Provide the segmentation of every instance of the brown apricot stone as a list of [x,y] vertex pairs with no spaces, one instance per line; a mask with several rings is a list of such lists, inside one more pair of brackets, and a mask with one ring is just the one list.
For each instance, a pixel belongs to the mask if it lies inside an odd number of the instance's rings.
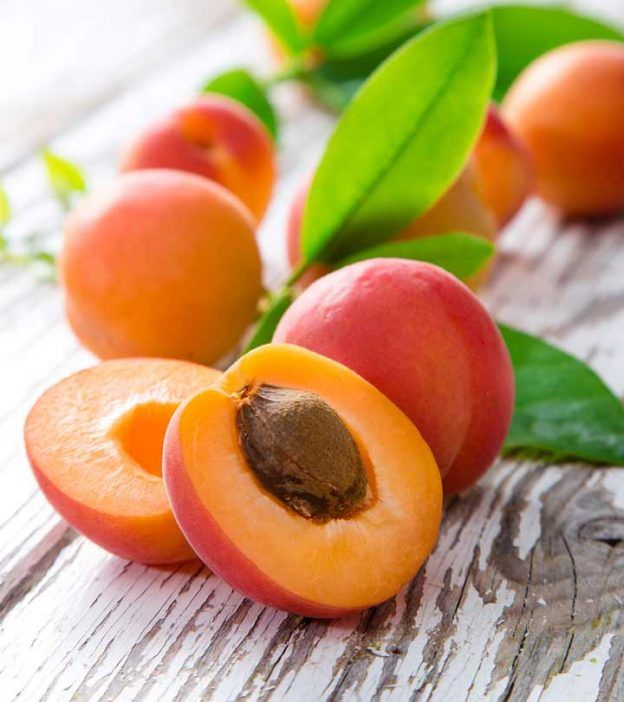
[[367,492],[366,472],[355,440],[335,410],[317,394],[307,391],[264,384],[253,388],[246,387],[241,394],[237,415],[237,424],[242,449],[250,468],[265,489],[303,517],[321,520],[348,517],[362,504]]

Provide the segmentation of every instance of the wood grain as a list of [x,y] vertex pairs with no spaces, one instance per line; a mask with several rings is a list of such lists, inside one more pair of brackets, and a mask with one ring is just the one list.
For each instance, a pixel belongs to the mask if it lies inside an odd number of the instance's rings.
[[[44,386],[94,360],[78,347],[63,323],[59,290],[36,281],[30,273],[0,268],[0,686],[2,699],[39,700],[394,700],[515,700],[548,701],[624,700],[624,473],[616,469],[501,459],[477,487],[447,504],[439,545],[419,576],[395,599],[365,613],[336,622],[312,621],[264,608],[245,600],[195,562],[171,569],[150,568],[108,556],[60,522],[38,492],[28,470],[21,445],[21,426],[27,409]],[[624,220],[592,224],[560,221],[540,203],[532,202],[504,234],[498,263],[483,299],[500,320],[546,337],[589,361],[621,396],[624,391]],[[116,155],[129,133],[191,93],[208,74],[239,63],[245,46],[245,64],[266,66],[266,56],[255,23],[236,14],[200,39],[176,42],[175,60],[149,60],[150,71],[130,72],[113,100],[106,86],[86,112],[80,104],[47,132],[25,129],[14,155],[28,153],[60,129],[53,147],[85,164],[94,185],[112,176]],[[332,117],[311,107],[297,90],[283,89],[277,95],[284,126],[280,149],[282,175],[274,204],[260,235],[270,283],[284,272],[283,233],[287,205],[301,177],[309,171],[331,129]],[[18,214],[10,235],[18,237],[38,226],[59,226],[59,213],[46,195],[36,159],[8,156],[19,161],[4,178]],[[153,34],[155,44],[171,30],[163,26]]]

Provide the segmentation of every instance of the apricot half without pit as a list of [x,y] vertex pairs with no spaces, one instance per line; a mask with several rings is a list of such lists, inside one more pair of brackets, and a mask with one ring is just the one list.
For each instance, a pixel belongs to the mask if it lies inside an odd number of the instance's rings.
[[336,617],[374,605],[395,595],[417,572],[435,544],[441,515],[442,495],[440,475],[431,451],[409,419],[372,385],[339,363],[291,345],[266,345],[242,357],[213,385],[190,399],[176,411],[167,429],[163,460],[165,484],[176,519],[191,546],[208,566],[236,589],[258,602],[307,616]]
[[161,460],[164,436],[169,419],[181,401],[214,382],[221,373],[208,367],[177,360],[134,358],[107,361],[67,377],[50,388],[39,398],[28,415],[24,430],[27,453],[36,479],[50,503],[73,527],[105,549],[121,557],[145,563],[160,564],[189,560],[195,557],[179,529],[169,506],[162,478]]

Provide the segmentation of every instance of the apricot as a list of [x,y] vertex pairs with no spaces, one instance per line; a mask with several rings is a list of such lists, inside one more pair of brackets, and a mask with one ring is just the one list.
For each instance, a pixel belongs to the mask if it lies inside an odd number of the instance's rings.
[[164,479],[174,513],[184,534],[200,558],[233,587],[258,602],[306,616],[336,617],[365,608],[390,598],[415,575],[434,546],[439,526],[442,497],[439,472],[429,448],[406,416],[375,388],[344,366],[293,345],[265,345],[240,358],[214,385],[190,399],[176,411],[166,433],[164,455]]
[[49,502],[74,528],[105,549],[121,557],[146,563],[171,563],[190,559],[195,556],[177,526],[169,506],[161,473],[161,460],[164,435],[169,420],[180,402],[214,382],[220,374],[210,368],[182,361],[154,359],[126,359],[109,361],[67,377],[46,391],[32,407],[25,424],[25,439],[27,452],[34,475]]
[[479,184],[474,165],[471,161],[448,191],[427,211],[417,218],[395,237],[396,240],[406,240],[420,238],[435,234],[441,234],[453,231],[462,231],[474,234],[490,241],[495,241],[497,233],[496,223],[492,213],[485,205],[479,196]]
[[[527,149],[505,124],[497,107],[491,103],[484,127],[468,165],[450,189],[427,211],[392,239],[403,240],[456,231],[465,231],[492,241],[496,239],[498,230],[513,218],[533,189],[534,175],[532,161]],[[288,217],[286,235],[287,259],[293,268],[301,261],[301,245],[300,236],[302,219],[312,178],[307,177],[294,196]],[[305,273],[300,282],[303,288],[329,271],[330,267],[316,263]],[[482,271],[469,282],[471,287],[476,288],[487,278],[487,271]]]
[[80,341],[100,358],[135,356],[171,357],[211,364],[233,349],[246,327],[255,319],[257,303],[262,290],[260,257],[254,234],[254,224],[246,208],[224,188],[203,178],[173,170],[148,170],[123,175],[106,188],[87,197],[69,217],[66,226],[60,265],[60,276],[64,287],[67,318]]
[[568,215],[603,215],[622,210],[624,204],[624,44],[607,41],[583,41],[558,48],[544,55],[526,68],[513,85],[503,103],[503,114],[511,127],[527,145],[536,167],[538,195]]
[[[313,31],[329,0],[287,0],[288,4],[292,7],[295,17],[304,31],[308,33]],[[421,25],[431,20],[431,15],[426,2],[420,2],[411,12],[411,23],[415,29],[417,25]],[[279,39],[273,33],[268,33],[269,45],[276,61],[280,64],[284,63],[288,53]],[[321,58],[321,52],[313,49],[312,54],[313,58]],[[406,22],[404,30],[407,31],[410,25]]]
[[475,168],[477,191],[481,200],[494,215],[499,228],[508,223],[519,210],[533,189],[535,176],[532,160],[527,148],[521,141],[506,125],[498,108],[492,103],[488,110],[485,126],[474,150],[473,164]]
[[[308,175],[302,182],[298,188],[292,201],[287,220],[286,239],[286,250],[288,262],[293,270],[302,261],[301,230],[304,211],[313,177]],[[332,270],[328,265],[316,263],[311,265],[299,279],[298,284],[298,289],[304,289],[313,282]]]
[[373,384],[400,408],[416,425],[433,452],[442,475],[445,493],[454,493],[469,487],[485,472],[499,452],[509,428],[514,404],[514,377],[508,352],[493,320],[473,293],[455,277],[435,266],[421,262],[387,258],[363,261],[333,272],[313,283],[288,309],[276,329],[274,342],[299,345],[342,363]]
[[[288,4],[292,7],[295,17],[304,32],[311,32],[316,24],[327,3],[327,0],[287,0]],[[269,48],[277,64],[280,65],[286,63],[289,52],[278,37],[268,30],[267,36]]]
[[315,25],[327,3],[327,0],[289,0],[290,5],[292,6],[298,19],[304,28],[310,29]]
[[203,176],[218,183],[236,195],[250,210],[257,220],[261,219],[268,206],[276,177],[274,145],[266,127],[249,109],[227,97],[215,95],[202,95],[146,129],[130,146],[122,158],[121,172],[155,168],[166,168],[184,171]]
[[[464,231],[491,241],[496,240],[497,228],[493,214],[484,204],[478,193],[479,186],[474,166],[470,163],[451,187],[430,209],[393,237],[392,240],[407,240],[456,231]],[[309,177],[295,195],[288,219],[286,245],[289,262],[293,268],[301,261],[301,224],[311,180]],[[304,288],[315,280],[329,272],[330,268],[322,264],[313,264],[300,280],[300,286]],[[488,272],[484,271],[474,276],[468,283],[473,287],[478,287],[486,278]]]

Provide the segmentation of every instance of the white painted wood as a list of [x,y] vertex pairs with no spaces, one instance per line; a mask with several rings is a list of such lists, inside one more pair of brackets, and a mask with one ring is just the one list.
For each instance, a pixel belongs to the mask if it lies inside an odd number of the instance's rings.
[[[439,543],[420,575],[396,599],[368,612],[336,622],[308,621],[250,603],[195,563],[168,569],[150,568],[111,557],[76,534],[59,520],[38,492],[28,470],[21,443],[21,425],[29,405],[49,383],[94,360],[78,346],[64,324],[58,289],[38,283],[29,273],[0,268],[0,686],[2,699],[45,700],[345,699],[350,700],[624,700],[624,475],[619,469],[548,465],[525,461],[500,461],[475,489],[448,504]],[[562,223],[540,203],[532,202],[502,237],[500,257],[483,299],[501,320],[544,336],[591,362],[620,396],[624,391],[624,220],[596,224]],[[208,23],[222,22],[202,40],[194,19],[198,4],[188,0],[180,17],[171,3],[163,16],[149,19],[144,44],[137,44],[137,69],[122,77],[121,60],[110,68],[116,84],[104,79],[86,102],[80,99],[42,132],[24,125],[28,137],[0,150],[0,162],[9,163],[58,131],[53,147],[84,164],[94,185],[113,176],[116,155],[130,133],[189,95],[208,74],[239,63],[267,68],[267,59],[258,27],[249,17],[217,12]],[[287,205],[300,178],[310,170],[331,130],[332,118],[307,103],[300,91],[284,88],[278,98],[285,125],[280,146],[282,175],[275,200],[260,236],[270,283],[285,270],[282,241]],[[10,234],[17,237],[37,226],[58,226],[58,213],[47,197],[36,160],[22,158],[3,178],[19,214]],[[162,37],[166,37],[175,59],[157,57]],[[617,0],[601,0],[607,11],[623,14]]]
[[50,141],[53,136],[96,108],[167,57],[175,56],[183,49],[198,43],[217,24],[235,11],[235,4],[229,0],[113,0],[103,3],[97,0],[3,0],[0,27],[0,83],[3,87],[2,106],[0,113],[0,169],[11,165],[33,146]]

